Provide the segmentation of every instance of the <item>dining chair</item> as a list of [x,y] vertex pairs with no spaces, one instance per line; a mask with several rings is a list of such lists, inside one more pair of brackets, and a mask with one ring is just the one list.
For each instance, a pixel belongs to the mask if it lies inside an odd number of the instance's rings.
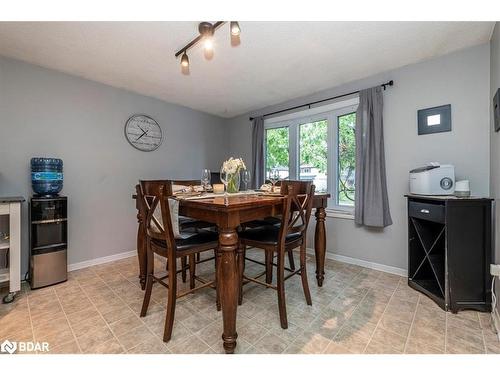
[[[281,224],[281,217],[270,216],[263,219],[254,220],[250,222],[243,223],[242,227],[245,229],[250,228],[256,228],[268,226],[275,226],[279,227]],[[273,278],[272,267],[272,261],[275,255],[271,253],[267,252],[265,254],[266,276],[266,282],[271,283]],[[293,252],[293,249],[291,249],[287,252],[290,269],[295,270],[295,264]]]
[[[179,224],[182,229],[201,229],[214,227],[214,224],[203,221],[182,216],[179,216]],[[191,187],[196,186],[201,186],[201,180],[171,180],[172,187],[176,185],[179,186]]]
[[[140,315],[142,318],[146,315],[150,300],[153,285],[156,281],[168,289],[165,327],[163,341],[168,342],[171,338],[175,313],[176,299],[206,287],[212,287],[216,289],[216,304],[220,305],[216,280],[208,281],[196,275],[196,266],[195,255],[199,253],[212,250],[217,252],[218,246],[218,233],[210,231],[199,231],[186,238],[174,238],[174,234],[169,199],[172,195],[172,181],[140,181],[140,187],[138,195],[146,215],[145,220],[147,259],[146,289]],[[177,258],[189,257],[189,272],[190,282],[188,290],[178,293],[177,286],[177,274],[182,270],[177,270]],[[165,276],[159,277],[154,274],[154,262],[155,254],[167,259],[167,272]],[[201,281],[202,285],[195,286],[196,281]]]
[[[179,216],[179,224],[183,229],[200,228],[211,226],[214,224],[211,224],[187,217]],[[184,187],[189,188],[187,187],[201,186],[201,180],[171,180],[172,188],[175,193],[174,186],[179,187]]]
[[[255,228],[272,225],[279,226],[281,223],[281,218],[271,216],[273,217],[267,217],[263,219],[253,221],[248,223],[244,223],[242,226],[244,229],[249,228]],[[273,277],[273,273],[272,262],[276,255],[270,252],[265,252],[264,257],[265,255],[264,263],[266,267],[266,283],[272,283]],[[291,270],[295,270],[295,264],[293,250],[291,248],[288,252],[288,258],[289,266]],[[250,258],[246,259],[259,264],[263,264],[263,263]]]
[[[137,183],[136,188],[137,199],[140,203],[139,205],[141,212],[140,211],[141,216],[145,219],[147,215],[147,207],[142,204],[142,199],[139,199],[141,192],[141,185]],[[182,281],[185,283],[187,280],[187,272],[188,266],[186,256],[181,259],[181,269],[178,271],[181,272]],[[152,185],[157,184],[171,184],[170,180],[147,180],[147,183]],[[183,226],[179,217],[179,228],[183,231],[192,229],[188,226]],[[152,197],[150,196],[144,196],[151,204]],[[143,236],[146,237],[146,234]],[[146,181],[143,182],[146,183]]]
[[[238,250],[238,262],[240,281],[239,304],[242,304],[242,290],[244,281],[257,283],[277,290],[279,312],[281,326],[284,330],[288,327],[285,296],[285,281],[294,275],[300,274],[305,298],[308,305],[312,305],[311,297],[307,279],[306,258],[306,235],[312,207],[312,202],[315,188],[311,181],[283,181],[280,192],[284,195],[283,202],[283,208],[280,226],[268,225],[244,230],[240,234],[240,246]],[[245,256],[247,246],[263,249],[271,260],[271,266],[277,267],[277,285],[272,284],[258,279],[267,272],[252,277],[245,275]],[[300,248],[300,267],[296,270],[286,267],[284,263],[285,255],[298,247]],[[273,263],[274,254],[277,254],[277,263]],[[290,272],[285,278],[285,271]],[[266,269],[268,264],[266,261]]]
[[[261,219],[253,220],[249,222],[243,224],[243,228],[255,228],[265,226],[274,225],[279,226],[281,223],[281,216],[271,216]],[[266,275],[266,282],[271,283],[273,278],[272,267],[273,254],[267,252],[265,253]],[[288,253],[288,258],[290,269],[295,270],[295,265],[293,253],[293,248]],[[277,181],[275,185],[281,186],[281,181]],[[270,183],[270,181],[266,179],[265,183]]]
[[216,184],[220,184],[221,182],[220,176],[220,172],[211,172],[211,182],[210,180],[211,185]]
[[[215,230],[216,228],[213,223],[211,223],[183,216],[179,216],[179,225],[182,230],[193,230],[206,229]],[[188,187],[201,186],[201,180],[171,180],[172,186],[184,186]],[[199,252],[196,259],[197,263],[205,262],[214,259],[214,257],[207,258],[202,260]],[[184,272],[182,276],[184,283],[186,278],[186,274]],[[183,259],[180,261],[186,263],[186,259]]]

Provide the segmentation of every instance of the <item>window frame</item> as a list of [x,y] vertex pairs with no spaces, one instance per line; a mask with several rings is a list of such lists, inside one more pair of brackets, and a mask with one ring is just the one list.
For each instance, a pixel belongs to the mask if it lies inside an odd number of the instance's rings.
[[338,174],[339,176],[338,163],[339,154],[338,145],[338,117],[356,112],[359,102],[359,96],[354,98],[348,99],[327,105],[278,117],[264,120],[264,131],[265,179],[267,179],[267,130],[271,129],[284,127],[288,128],[288,134],[289,178],[295,179],[299,179],[300,171],[300,125],[325,120],[327,121],[327,145],[328,149],[327,154],[327,191],[331,196],[328,201],[329,211],[335,212],[339,212],[341,217],[348,218],[354,213],[354,206],[338,205]]

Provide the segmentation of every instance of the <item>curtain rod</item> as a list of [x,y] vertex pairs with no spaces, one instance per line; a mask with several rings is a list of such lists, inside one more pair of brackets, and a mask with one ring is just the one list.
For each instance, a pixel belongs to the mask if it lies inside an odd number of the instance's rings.
[[[310,109],[312,105],[318,104],[323,102],[332,100],[359,93],[360,91],[359,89],[358,91],[354,91],[349,93],[343,94],[328,98],[308,103],[296,106],[281,110],[269,113],[262,115],[262,117],[264,117],[290,111],[296,109],[298,109],[304,107],[309,107],[309,110]],[[387,82],[380,85],[385,90],[387,86],[393,86],[395,81],[391,80]],[[249,120],[253,121],[255,117],[250,117]]]

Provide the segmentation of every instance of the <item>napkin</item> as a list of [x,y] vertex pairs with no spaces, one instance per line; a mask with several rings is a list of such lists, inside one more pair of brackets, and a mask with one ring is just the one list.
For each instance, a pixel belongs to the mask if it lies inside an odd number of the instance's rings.
[[271,192],[280,193],[280,188],[279,186],[275,186],[273,190],[273,186],[270,184],[263,184],[260,188],[260,190],[262,190],[266,192]]
[[[187,237],[180,233],[179,222],[179,200],[169,198],[168,200],[171,220],[173,233],[175,239],[183,239]],[[155,209],[153,213],[154,218],[158,221],[158,223],[162,230],[164,229],[162,217],[161,212],[161,207],[159,203]],[[151,223],[154,229],[161,230],[157,226],[156,222],[152,219]]]
[[[185,186],[187,185],[179,185],[173,184],[172,186],[172,190],[174,195],[188,193],[198,192],[202,192],[206,189],[201,185]],[[207,189],[211,189],[211,185],[207,185]]]

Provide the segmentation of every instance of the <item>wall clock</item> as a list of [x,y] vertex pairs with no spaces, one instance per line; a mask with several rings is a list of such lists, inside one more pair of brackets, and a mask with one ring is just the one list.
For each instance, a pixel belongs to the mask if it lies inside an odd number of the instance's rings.
[[163,139],[161,127],[159,125],[154,119],[146,115],[140,114],[135,114],[128,119],[125,125],[125,137],[132,146],[141,151],[155,151],[161,144]]

